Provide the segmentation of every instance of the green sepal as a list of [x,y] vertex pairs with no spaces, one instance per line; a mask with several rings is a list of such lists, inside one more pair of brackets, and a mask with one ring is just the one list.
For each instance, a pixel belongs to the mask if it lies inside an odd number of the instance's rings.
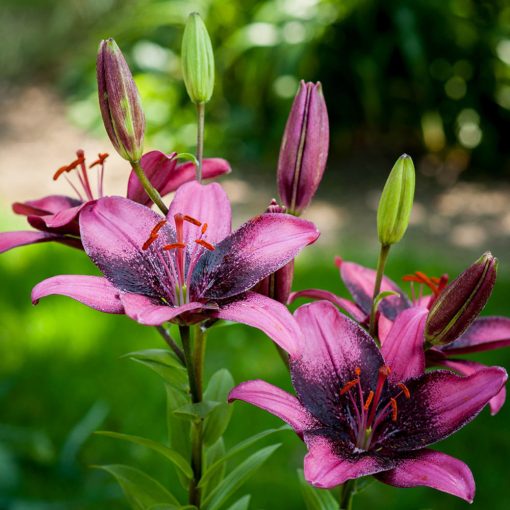
[[319,489],[308,484],[304,478],[303,470],[299,469],[298,471],[298,476],[301,490],[305,504],[307,510],[339,510],[339,505],[331,493],[324,489]]
[[202,510],[218,510],[234,493],[237,489],[243,485],[281,445],[281,443],[265,447],[252,455],[229,473],[225,478],[204,500]]
[[178,153],[175,157],[180,160],[188,161],[192,162],[197,168],[199,165],[199,163],[197,159],[194,154],[190,153]]
[[97,431],[96,434],[126,441],[146,447],[160,454],[174,464],[174,466],[180,470],[182,474],[190,480],[193,478],[193,472],[189,464],[185,458],[177,452],[170,448],[162,444],[147,438],[108,431]]
[[92,467],[103,470],[111,474],[117,481],[121,487],[133,510],[146,510],[156,505],[166,505],[173,509],[181,508],[181,505],[174,495],[170,493],[167,489],[157,481],[137,469],[124,465],[107,465],[103,466],[92,466]]

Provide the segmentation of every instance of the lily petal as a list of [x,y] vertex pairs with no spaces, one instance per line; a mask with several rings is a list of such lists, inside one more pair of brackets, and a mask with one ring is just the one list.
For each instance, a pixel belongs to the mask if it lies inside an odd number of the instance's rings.
[[187,312],[203,309],[204,305],[200,303],[193,302],[180,306],[173,306],[157,304],[155,300],[143,295],[127,293],[122,293],[120,298],[126,314],[132,319],[142,324],[152,326],[159,326],[165,322],[170,321],[180,315]]
[[102,277],[81,275],[61,275],[46,279],[35,286],[32,291],[32,303],[36,305],[41,298],[51,295],[61,295],[69,297],[78,301],[92,308],[106,313],[119,314],[124,313],[124,309],[119,298],[119,291],[106,279]]
[[241,400],[249,403],[267,411],[283,420],[291,426],[301,438],[304,431],[314,426],[315,420],[301,404],[296,397],[271,384],[261,380],[252,380],[240,384],[232,389],[228,397],[228,401]]
[[320,234],[312,223],[286,214],[274,214],[268,213],[255,217],[243,225],[239,229],[216,246],[215,250],[204,254],[199,261],[193,273],[192,295],[214,300],[233,297],[252,288],[261,280],[282,267],[296,256],[300,250],[317,239]]
[[[203,223],[207,223],[207,230],[203,238],[210,244],[215,245],[227,237],[231,232],[231,209],[229,200],[224,190],[218,183],[214,183],[203,185],[195,181],[191,181],[183,185],[178,189],[170,206],[168,217],[169,221],[173,224],[175,214],[180,213],[187,215]],[[184,242],[194,244],[200,233],[200,228],[187,222],[184,222]]]
[[[466,360],[446,359],[438,362],[437,364],[453,370],[463,375],[470,375],[482,369],[488,368],[484,365],[473,361]],[[504,385],[501,390],[494,397],[489,400],[490,411],[493,416],[497,414],[504,404],[506,399],[506,389]]]
[[77,206],[60,211],[54,214],[45,216],[41,216],[41,220],[43,220],[48,228],[56,228],[54,229],[65,227],[77,220],[78,216],[83,208],[85,203]]
[[414,307],[400,313],[397,317],[393,325],[382,346],[381,351],[387,365],[391,368],[390,381],[397,383],[423,374],[425,370],[424,335],[425,324],[428,313],[427,308]]
[[[339,266],[341,278],[357,304],[367,315],[370,314],[376,277],[376,271],[365,267],[355,263],[337,260]],[[399,293],[399,296],[389,296],[380,302],[379,309],[386,317],[393,320],[403,310],[410,307],[411,303],[400,288],[389,278],[383,277],[381,285],[381,292],[391,291]]]
[[12,207],[13,211],[17,214],[28,216],[33,215],[39,216],[51,214],[55,214],[59,212],[82,204],[82,201],[80,200],[62,195],[51,195],[39,199],[23,202],[15,202]]
[[475,484],[473,476],[468,466],[461,461],[444,453],[426,449],[415,452],[411,458],[403,460],[393,469],[377,474],[376,478],[385,483],[397,487],[404,488],[420,486],[427,486],[463,499],[470,503],[474,500]]
[[366,315],[356,304],[329,291],[318,289],[307,289],[291,293],[288,300],[289,305],[299,298],[308,298],[320,300],[325,300],[330,302],[337,306],[346,312],[357,321],[362,322],[366,319]]
[[285,306],[275,300],[254,292],[247,292],[234,301],[224,305],[220,305],[219,311],[212,312],[212,316],[216,318],[242,323],[259,329],[271,338],[274,342],[291,355],[297,353],[297,346],[303,343],[301,331],[294,318]]
[[478,371],[468,377],[462,377],[447,371],[439,370],[427,373],[420,378],[405,382],[412,397],[399,402],[399,417],[396,423],[396,430],[384,440],[385,447],[403,451],[420,449],[447,437],[474,419],[492,397],[498,394],[507,379],[507,374],[505,370],[499,367],[489,367]]
[[307,482],[319,488],[329,489],[337,486],[348,480],[374,474],[393,467],[396,461],[387,458],[385,459],[369,455],[359,455],[349,458],[341,456],[333,444],[323,436],[305,433],[304,437],[309,451],[304,460],[304,472]]
[[294,387],[303,405],[324,424],[336,428],[340,427],[343,419],[347,428],[349,419],[345,406],[340,405],[340,391],[345,384],[356,378],[356,368],[361,370],[361,384],[363,389],[367,391],[376,386],[378,370],[384,363],[379,350],[372,338],[354,321],[339,312],[335,306],[326,301],[318,301],[300,306],[294,314],[303,334],[296,353],[291,353],[291,370]]
[[471,326],[457,339],[441,348],[442,351],[451,354],[469,353],[490,350],[510,346],[510,318],[497,316],[483,317],[475,320]]
[[0,254],[14,248],[27,245],[43,242],[55,241],[61,238],[61,235],[44,232],[32,231],[16,231],[12,232],[0,232]]
[[159,237],[153,244],[149,250],[143,251],[142,246],[149,236],[152,229],[162,218],[148,208],[125,198],[117,197],[106,197],[86,206],[80,214],[80,225],[82,241],[86,252],[107,278],[120,290],[157,297],[169,295],[169,290],[163,286],[168,279],[157,255],[163,245],[174,242],[175,234],[172,228],[166,223],[159,231]]

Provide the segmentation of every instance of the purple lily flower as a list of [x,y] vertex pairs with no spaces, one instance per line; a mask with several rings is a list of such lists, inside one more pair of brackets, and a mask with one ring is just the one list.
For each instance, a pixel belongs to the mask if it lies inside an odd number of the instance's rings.
[[[510,346],[510,318],[498,316],[476,318],[469,328],[456,339],[448,344],[434,347],[426,351],[427,366],[439,366],[448,368],[464,375],[471,375],[475,369],[485,368],[483,364],[456,358],[457,355],[491,350]],[[316,289],[309,289],[292,293],[289,299],[290,303],[300,297],[328,300],[345,311],[361,324],[365,325],[368,321],[376,275],[375,271],[352,262],[348,262],[337,258],[335,262],[339,268],[341,278],[354,299],[353,302],[327,291]],[[447,279],[446,274],[439,278],[431,278],[418,271],[415,275],[404,276],[404,281],[409,281],[429,287],[432,291],[432,295],[423,295],[422,290],[410,300],[394,281],[387,277],[383,278],[381,291],[392,290],[399,295],[386,297],[381,303],[378,318],[379,338],[383,344],[394,321],[403,311],[413,306],[420,306],[428,310],[446,287]],[[506,391],[503,387],[501,392],[489,401],[492,416],[497,414],[505,401]]]
[[267,297],[249,291],[255,284],[293,259],[302,248],[316,240],[319,234],[313,223],[287,215],[263,214],[252,219],[231,234],[231,208],[227,197],[220,184],[201,185],[195,181],[183,185],[177,190],[166,220],[141,204],[119,197],[103,198],[84,207],[80,216],[80,228],[85,251],[106,277],[64,275],[46,279],[33,289],[32,296],[34,304],[42,297],[52,294],[66,295],[98,310],[110,313],[124,313],[142,324],[159,325],[167,321],[190,324],[213,318],[236,321],[260,328],[284,348],[299,331],[286,307]]
[[305,442],[308,449],[304,462],[305,479],[316,487],[331,488],[357,477],[373,475],[382,482],[399,487],[428,486],[472,502],[474,496],[475,484],[469,467],[459,460],[426,447],[447,437],[471,421],[508,380],[505,370],[498,367],[483,368],[466,377],[442,370],[425,373],[425,363],[422,340],[427,310],[419,307],[410,308],[399,315],[381,350],[363,328],[340,312],[330,302],[320,301],[302,306],[296,310],[295,317],[303,333],[288,348],[292,381],[298,398],[264,381],[258,380],[241,383],[230,392],[229,401],[242,400],[264,409],[286,421]]
[[[26,216],[29,224],[37,230],[6,232],[0,233],[0,253],[21,246],[43,242],[54,241],[77,248],[84,249],[80,240],[79,216],[84,205],[97,198],[103,197],[103,185],[104,163],[109,154],[102,154],[87,168],[83,151],[79,150],[75,161],[58,169],[54,176],[54,180],[64,175],[76,194],[77,198],[60,195],[52,195],[35,200],[13,204],[13,212]],[[190,162],[178,163],[175,152],[167,155],[159,151],[150,151],[141,158],[141,165],[152,184],[163,196],[175,191],[182,184],[195,179],[194,165]],[[211,158],[203,160],[203,177],[207,180],[230,172],[231,168],[226,160],[219,158]],[[152,203],[132,170],[128,181],[127,198],[148,206]],[[95,166],[99,167],[97,178],[97,187],[95,193],[90,181],[89,170]],[[78,184],[73,184],[65,174],[75,171]]]

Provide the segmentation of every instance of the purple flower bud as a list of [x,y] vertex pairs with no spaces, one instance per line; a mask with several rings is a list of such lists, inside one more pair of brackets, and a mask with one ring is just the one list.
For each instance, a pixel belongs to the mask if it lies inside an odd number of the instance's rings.
[[496,278],[497,260],[490,252],[486,252],[473,264],[447,286],[433,305],[428,316],[425,329],[425,340],[432,345],[445,345],[459,337],[472,323],[477,317],[490,297]]
[[[292,260],[281,268],[264,279],[255,287],[255,291],[282,303],[286,305],[290,294],[292,286],[294,271],[294,260]],[[274,198],[266,209],[266,213],[277,214],[286,213],[286,208],[278,204]]]
[[145,120],[138,91],[128,66],[116,42],[111,38],[100,42],[97,60],[97,75],[99,102],[104,125],[110,140],[121,157],[132,162],[138,161],[142,158]]
[[301,81],[300,89],[295,98],[286,126],[280,150],[277,175],[278,190],[281,200],[287,207],[290,213],[298,215],[308,206],[317,190],[324,172],[327,159],[329,143],[329,127],[327,110],[320,82],[316,83]]

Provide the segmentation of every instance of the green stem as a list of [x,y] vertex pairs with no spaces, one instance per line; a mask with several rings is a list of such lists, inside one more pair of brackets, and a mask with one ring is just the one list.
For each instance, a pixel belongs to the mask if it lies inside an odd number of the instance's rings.
[[168,332],[163,326],[156,326],[156,328],[163,338],[167,344],[172,350],[176,355],[184,366],[186,366],[186,362],[184,354],[178,346],[172,337]]
[[[205,349],[205,335],[198,325],[194,329],[194,347],[193,352],[191,347],[190,330],[189,326],[179,326],[190,386],[191,397],[192,403],[201,403],[203,396],[203,372]],[[189,504],[196,506],[199,510],[201,501],[201,491],[198,486],[202,476],[203,454],[203,421],[192,422],[191,433],[191,465],[194,475],[189,487]]]
[[198,165],[196,169],[196,177],[198,182],[201,182],[202,178],[203,156],[204,137],[205,123],[205,103],[199,103],[196,105],[197,109],[197,137],[196,156],[198,161]]
[[[377,268],[376,280],[374,290],[372,304],[380,292],[382,280],[384,274],[384,270],[386,262],[390,248],[390,245],[381,245],[378,261]],[[376,326],[375,320],[376,316],[376,310],[374,306],[372,306],[370,317],[369,328],[369,334],[374,337]]]
[[340,505],[339,510],[352,510],[352,502],[356,487],[356,481],[355,479],[349,480],[342,485],[340,497]]
[[132,161],[131,163],[134,171],[147,194],[151,199],[158,207],[165,216],[168,214],[168,209],[163,202],[161,197],[159,193],[152,185],[141,166],[140,161]]

